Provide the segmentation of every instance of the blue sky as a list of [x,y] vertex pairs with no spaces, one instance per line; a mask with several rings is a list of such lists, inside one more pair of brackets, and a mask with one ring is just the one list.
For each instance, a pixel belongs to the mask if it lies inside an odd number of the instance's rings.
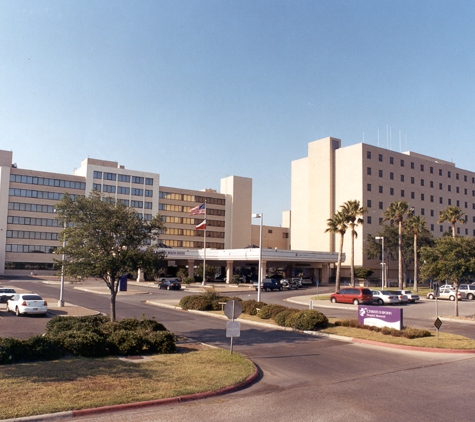
[[281,212],[290,208],[290,161],[307,156],[307,143],[330,135],[342,139],[343,146],[363,142],[375,145],[387,146],[387,130],[391,128],[391,150],[413,151],[455,162],[461,168],[475,171],[473,159],[475,124],[475,1],[411,0],[344,1],[330,0],[240,0],[76,0],[42,1],[0,0],[0,149],[12,150],[18,167],[71,174],[85,157],[118,161],[127,168],[160,173],[162,185],[192,189],[219,188],[220,178],[233,175],[253,178],[253,212],[264,212],[264,224],[281,225]]

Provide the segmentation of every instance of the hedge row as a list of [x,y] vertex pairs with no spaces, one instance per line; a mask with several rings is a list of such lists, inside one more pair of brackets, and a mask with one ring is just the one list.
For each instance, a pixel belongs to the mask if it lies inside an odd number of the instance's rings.
[[253,299],[242,301],[241,298],[235,297],[221,296],[213,289],[208,289],[205,293],[183,297],[180,302],[180,308],[187,310],[197,310],[201,311],[222,310],[222,303],[231,300],[237,300],[241,302],[243,314],[254,315],[262,319],[272,319],[280,326],[306,331],[316,330],[328,327],[328,318],[323,314],[315,310],[301,310],[289,308],[282,305],[272,304],[267,304],[264,302],[259,302]]
[[354,319],[348,319],[344,320],[339,320],[335,322],[335,326],[341,326],[350,327],[368,330],[378,332],[385,335],[390,335],[396,337],[402,337],[410,339],[421,338],[426,337],[430,337],[431,335],[430,331],[426,330],[407,327],[401,330],[396,329],[388,327],[379,327],[361,324],[358,323],[358,320]]
[[46,333],[42,336],[35,336],[28,339],[0,338],[0,364],[4,364],[31,361],[59,359],[64,356],[100,357],[120,355],[131,355],[160,353],[162,354],[176,352],[175,336],[167,330],[162,324],[150,319],[127,318],[117,322],[111,322],[106,316],[85,316],[83,317],[55,317],[46,324]]

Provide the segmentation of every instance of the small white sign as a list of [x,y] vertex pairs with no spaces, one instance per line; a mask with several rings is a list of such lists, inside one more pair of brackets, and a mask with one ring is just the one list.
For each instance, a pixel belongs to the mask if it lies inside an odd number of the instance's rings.
[[226,337],[240,337],[240,322],[236,321],[227,321],[226,330]]

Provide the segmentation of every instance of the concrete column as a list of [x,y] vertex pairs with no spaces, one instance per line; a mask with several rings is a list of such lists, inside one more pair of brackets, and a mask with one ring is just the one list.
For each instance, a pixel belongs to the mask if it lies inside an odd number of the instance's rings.
[[261,280],[264,280],[266,278],[267,270],[266,265],[267,267],[267,261],[263,260],[262,261],[261,266],[262,264],[261,273]]
[[234,261],[226,261],[226,284],[230,284],[232,281],[233,273],[233,269]]
[[329,282],[329,275],[330,273],[329,264],[322,264],[321,274],[321,278],[320,282],[321,284],[323,283],[328,284]]
[[194,269],[195,261],[193,260],[188,260],[188,277],[193,278],[194,276]]

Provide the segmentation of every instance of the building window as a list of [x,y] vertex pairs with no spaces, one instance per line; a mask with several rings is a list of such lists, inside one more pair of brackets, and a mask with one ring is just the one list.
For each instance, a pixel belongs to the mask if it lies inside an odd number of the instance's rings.
[[101,184],[99,184],[93,183],[93,190],[98,191],[96,192],[101,192]]
[[129,187],[119,186],[118,186],[117,190],[118,194],[123,194],[127,195],[130,194],[130,189]]
[[467,188],[464,188],[464,194],[467,195],[468,193],[468,192]]
[[465,209],[466,208],[468,208],[468,204],[466,201],[464,204]]
[[457,227],[457,234],[460,234],[460,229],[461,228]]
[[371,200],[368,199],[367,202],[367,208],[371,208],[372,203]]
[[415,199],[415,192],[411,192],[411,199]]
[[433,167],[430,167],[430,173],[433,174],[433,169],[434,171]]
[[449,171],[447,172],[448,178],[451,178],[451,172]]
[[382,225],[383,221],[383,219],[381,216],[379,219],[379,225]]
[[116,191],[116,187],[111,185],[105,185],[104,183],[103,188],[103,192],[108,193],[115,193]]
[[413,177],[411,177],[411,184],[415,184],[415,178]]
[[420,166],[420,171],[423,172],[424,170],[424,166],[422,163]]
[[443,174],[442,169],[439,169],[439,176],[442,176]]
[[[390,188],[390,195],[394,195],[394,188]],[[382,193],[381,191],[380,193]]]
[[379,202],[379,209],[382,210],[383,208],[383,202]]
[[433,188],[434,186],[434,185],[433,181],[430,181],[430,188]]
[[439,203],[442,204],[443,204],[443,198],[441,197],[439,197]]
[[448,185],[448,191],[451,191],[451,185]]
[[371,159],[371,151],[367,151],[367,159]]
[[460,193],[458,185],[456,188],[456,192],[457,194]]
[[441,228],[439,228],[440,232],[443,232],[443,226],[442,225],[438,226]]
[[131,193],[132,195],[137,196],[143,196],[143,189],[133,188],[132,187]]
[[145,180],[145,184],[148,185],[152,186],[153,184],[153,178],[146,178]]
[[383,162],[383,155],[381,154],[379,154],[379,161],[382,162]]
[[404,167],[404,160],[402,159],[401,158],[400,163],[401,167]]
[[379,186],[379,193],[383,193],[383,186]]
[[425,199],[425,194],[423,193],[421,193],[421,201],[424,201]]
[[132,183],[139,184],[144,184],[144,179],[143,177],[133,176],[132,177]]
[[371,167],[367,167],[367,175],[371,175]]
[[434,197],[432,194],[430,197],[430,202],[434,202]]
[[464,175],[464,182],[465,182],[469,181],[467,179],[467,175]]
[[460,207],[460,201],[458,200],[456,200],[456,206],[459,207]]
[[390,180],[394,180],[394,173],[392,172],[390,172]]
[[119,182],[123,182],[130,183],[130,175],[118,174],[118,180]]
[[448,204],[449,206],[453,204],[452,203],[451,199],[448,199]]
[[368,183],[367,186],[367,191],[371,191],[371,184]]
[[468,235],[468,230],[469,229],[465,228],[465,235]]
[[94,171],[93,174],[93,178],[96,179],[102,179],[102,172],[98,171]]
[[372,223],[372,219],[371,216],[368,216],[367,219],[367,224],[371,224]]
[[434,224],[431,224],[430,226],[430,230],[433,231],[434,231]]
[[383,176],[383,170],[379,170],[379,177],[382,178]]
[[394,158],[392,157],[390,157],[390,164],[394,164]]
[[112,181],[116,181],[117,174],[113,173],[104,172],[103,175],[103,179],[106,180]]
[[405,191],[403,190],[401,190],[401,197],[405,197]]
[[424,216],[425,214],[425,209],[423,208],[421,208],[421,215]]
[[404,182],[405,178],[404,175],[401,175],[400,180],[401,178],[401,182]]
[[148,197],[153,197],[153,190],[147,190],[146,188],[145,192],[145,196]]
[[456,173],[456,180],[459,180],[459,173]]
[[443,190],[443,184],[441,183],[439,183],[439,190]]
[[424,186],[424,179],[421,179],[421,186]]
[[411,162],[411,169],[415,169],[415,167],[414,162]]

